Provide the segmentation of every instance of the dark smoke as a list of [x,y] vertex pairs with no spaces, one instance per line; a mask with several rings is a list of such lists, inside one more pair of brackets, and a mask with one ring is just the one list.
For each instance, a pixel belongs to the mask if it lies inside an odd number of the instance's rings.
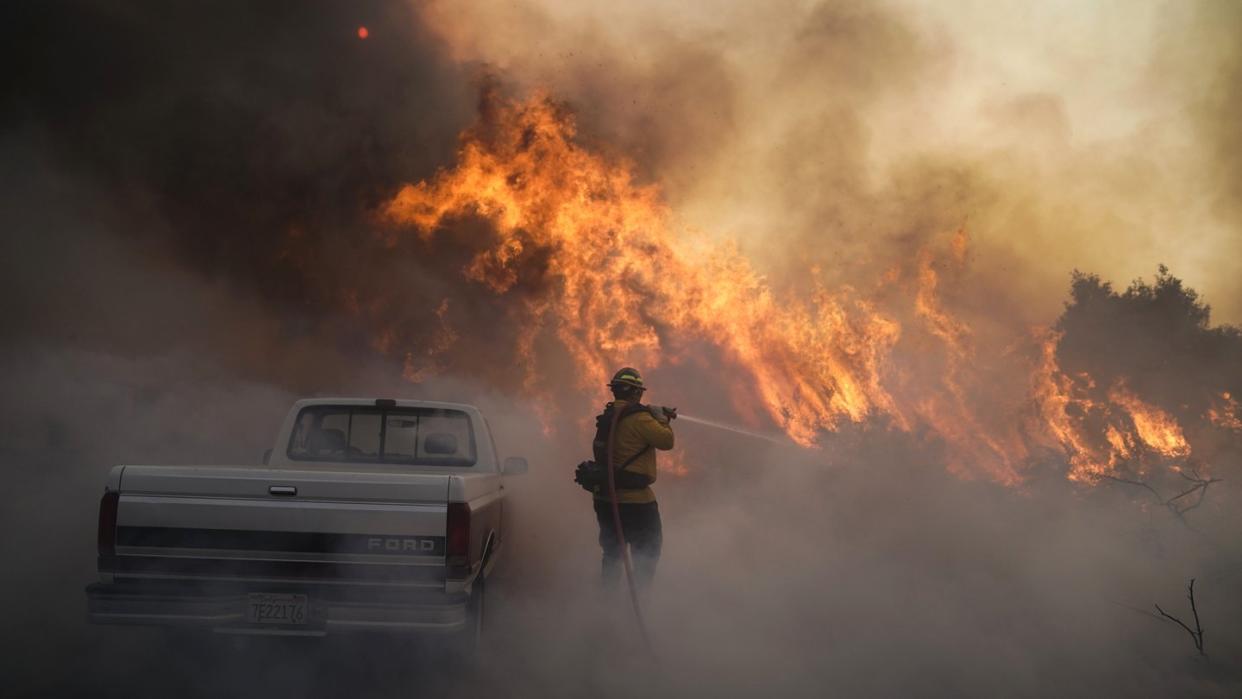
[[[86,184],[90,198],[69,200],[126,245],[215,284],[230,285],[271,311],[276,334],[313,336],[326,325],[346,342],[366,344],[366,334],[348,340],[347,293],[369,281],[393,295],[426,296],[441,266],[405,261],[399,269],[371,232],[370,211],[400,180],[427,176],[452,157],[456,134],[472,111],[474,90],[468,75],[441,59],[434,40],[422,31],[411,7],[397,3],[160,3],[88,3],[10,4],[5,10],[6,44],[13,52],[3,123],[9,148],[37,144],[29,162],[10,159],[15,176],[23,168],[49,168],[66,181]],[[49,212],[29,207],[9,226],[11,236],[30,239],[29,229]],[[372,28],[365,42],[354,35],[360,24]],[[411,309],[408,321],[428,320]],[[364,300],[378,292],[362,288]]]

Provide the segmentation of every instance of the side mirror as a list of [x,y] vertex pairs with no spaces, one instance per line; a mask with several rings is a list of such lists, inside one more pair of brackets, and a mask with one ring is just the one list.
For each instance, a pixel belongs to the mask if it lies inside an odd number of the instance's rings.
[[270,459],[273,451],[270,447],[263,453],[262,463],[267,466],[270,462]]
[[520,475],[528,472],[529,466],[525,458],[521,457],[509,457],[504,460],[502,467],[502,473],[506,475]]

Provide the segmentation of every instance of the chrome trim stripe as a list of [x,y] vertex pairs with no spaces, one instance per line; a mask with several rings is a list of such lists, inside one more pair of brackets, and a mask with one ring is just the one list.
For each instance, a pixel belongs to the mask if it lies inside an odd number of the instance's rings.
[[193,550],[199,549],[296,553],[317,553],[333,555],[350,554],[363,554],[382,557],[443,557],[445,552],[445,536],[439,535],[380,533],[347,533],[151,526],[122,525],[117,527],[116,542],[118,547],[155,548]]

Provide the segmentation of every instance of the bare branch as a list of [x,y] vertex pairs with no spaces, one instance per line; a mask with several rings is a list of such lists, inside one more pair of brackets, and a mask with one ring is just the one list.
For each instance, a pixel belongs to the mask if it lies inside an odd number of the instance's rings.
[[1142,481],[1128,479],[1106,475],[1101,477],[1115,482],[1138,486],[1147,490],[1156,498],[1157,502],[1164,504],[1164,498],[1151,486],[1147,483]]
[[[1180,494],[1170,499],[1165,503],[1175,514],[1179,516],[1198,507],[1203,503],[1208,487],[1212,484],[1224,479],[1212,478],[1210,479],[1199,479],[1196,485]],[[1185,506],[1180,506],[1175,504],[1176,501],[1197,491],[1198,497],[1193,504]]]
[[1156,603],[1154,606],[1161,616],[1179,625],[1196,640],[1196,647],[1197,645],[1197,638],[1195,635],[1195,631],[1179,619],[1176,617],[1166,612]]
[[1197,608],[1194,596],[1194,588],[1195,580],[1193,577],[1188,584],[1188,596],[1196,626],[1197,640],[1197,647],[1201,655],[1206,655],[1203,651],[1203,631],[1197,611]]
[[1200,492],[1205,489],[1204,485],[1200,484],[1194,486],[1167,500],[1165,504],[1170,504],[1175,502],[1181,498],[1196,492]]
[[[1181,471],[1176,472],[1181,476],[1195,485],[1168,499],[1164,498],[1157,490],[1148,483],[1143,481],[1105,475],[1101,478],[1116,482],[1140,487],[1145,489],[1154,497],[1156,502],[1164,506],[1184,524],[1188,525],[1184,517],[1185,513],[1197,508],[1203,503],[1207,489],[1211,484],[1219,482],[1224,479],[1214,478],[1203,479],[1199,476],[1197,470],[1192,470],[1193,476]],[[1196,493],[1198,497],[1193,504],[1181,505],[1177,501]]]
[[1194,619],[1196,625],[1195,629],[1191,629],[1188,625],[1178,618],[1166,612],[1157,604],[1153,605],[1162,617],[1177,624],[1188,633],[1191,637],[1196,649],[1200,655],[1206,656],[1203,647],[1203,631],[1200,623],[1194,598],[1194,579],[1192,578],[1189,583],[1188,594]]

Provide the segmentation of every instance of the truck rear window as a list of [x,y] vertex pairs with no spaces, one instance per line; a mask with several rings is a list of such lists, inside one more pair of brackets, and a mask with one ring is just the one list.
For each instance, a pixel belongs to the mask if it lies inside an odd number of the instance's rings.
[[453,466],[457,467],[472,466],[476,461],[475,439],[469,416],[462,411],[424,408],[380,408],[368,406],[341,406],[323,405],[304,408],[298,415],[288,448],[288,457],[295,460]]

